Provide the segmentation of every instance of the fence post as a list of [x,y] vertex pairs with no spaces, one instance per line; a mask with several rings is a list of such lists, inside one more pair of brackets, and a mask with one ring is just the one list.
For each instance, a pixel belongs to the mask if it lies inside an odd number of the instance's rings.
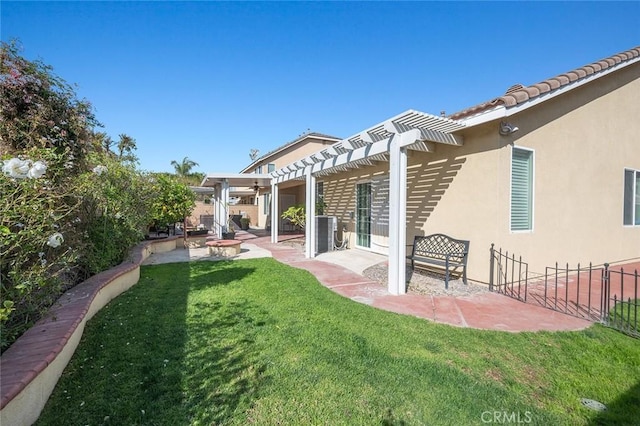
[[489,291],[493,291],[494,271],[494,245],[492,242],[490,250],[490,270],[489,287]]
[[609,281],[610,277],[609,268],[609,264],[605,262],[604,266],[603,277],[603,283],[602,302],[601,300],[602,305],[601,314],[602,316],[601,320],[608,324],[609,308]]

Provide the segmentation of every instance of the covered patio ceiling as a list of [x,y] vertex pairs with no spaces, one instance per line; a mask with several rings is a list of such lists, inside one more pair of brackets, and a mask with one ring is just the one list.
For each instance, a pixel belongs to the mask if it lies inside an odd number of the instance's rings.
[[229,173],[211,173],[206,175],[201,184],[201,187],[215,187],[225,182],[227,183],[229,187],[242,188],[248,188],[253,187],[256,185],[260,187],[270,187],[272,176],[269,174],[251,174]]

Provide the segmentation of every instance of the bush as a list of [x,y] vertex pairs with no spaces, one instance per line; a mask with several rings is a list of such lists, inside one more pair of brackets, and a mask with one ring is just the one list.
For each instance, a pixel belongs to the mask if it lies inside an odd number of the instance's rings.
[[284,219],[288,219],[292,224],[301,228],[304,229],[306,223],[306,219],[305,206],[301,204],[297,204],[290,207],[282,213],[281,217]]
[[157,217],[174,221],[190,213],[195,195],[186,186],[169,179],[155,179],[153,175],[142,173],[135,168],[135,140],[121,134],[117,154],[109,150],[112,143],[105,134],[95,132],[96,123],[89,102],[77,100],[71,87],[52,73],[51,68],[39,62],[30,62],[19,56],[15,44],[2,43],[0,53],[0,100],[1,104],[0,139],[0,258],[0,350],[4,350],[39,318],[64,291],[96,273],[123,262],[132,247],[142,239],[150,222]]
[[[78,273],[77,260],[84,244],[73,237],[73,220],[78,201],[74,194],[72,180],[58,175],[48,169],[46,174],[36,178],[24,176],[9,167],[9,161],[5,161],[0,181],[0,191],[2,198],[0,205],[0,281],[2,288],[0,308],[1,344],[3,348],[39,316],[43,307],[49,307],[70,281],[74,281]],[[27,167],[36,163],[44,165],[52,154],[50,150],[41,150],[38,157],[13,157],[13,163],[21,163]],[[63,184],[53,185],[54,179]],[[37,155],[38,151],[33,150],[31,154]]]
[[151,207],[157,195],[150,177],[137,171],[131,164],[124,164],[112,158],[96,156],[94,162],[100,162],[92,172],[83,174],[79,179],[78,191],[81,198],[79,227],[75,230],[82,235],[90,242],[80,262],[88,274],[95,274],[123,261],[127,255],[131,247],[143,239],[152,217]]

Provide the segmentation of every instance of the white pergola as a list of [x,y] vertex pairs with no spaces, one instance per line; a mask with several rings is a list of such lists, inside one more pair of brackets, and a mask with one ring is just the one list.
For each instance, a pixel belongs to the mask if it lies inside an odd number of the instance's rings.
[[214,225],[216,233],[219,237],[222,235],[223,229],[226,225],[229,212],[229,203],[230,195],[236,187],[241,190],[254,187],[267,187],[271,186],[272,176],[268,174],[213,173],[215,174],[208,174],[202,181],[201,186],[210,190],[212,189],[212,193],[215,213],[214,215],[215,219]]
[[216,205],[216,232],[221,235],[226,222],[219,219],[228,217],[230,188],[271,187],[271,242],[278,243],[279,185],[291,181],[304,181],[306,202],[305,245],[305,256],[311,258],[315,256],[315,220],[316,178],[382,162],[389,162],[389,259],[388,292],[397,295],[406,293],[406,220],[407,154],[409,150],[434,152],[438,143],[460,147],[463,143],[462,137],[454,133],[466,127],[463,122],[412,110],[409,110],[348,138],[343,139],[324,149],[268,174],[208,174],[200,186],[214,189],[213,198]]
[[305,237],[306,257],[314,257],[315,237],[315,221],[316,177],[337,173],[383,161],[389,161],[389,261],[388,292],[396,295],[406,293],[406,269],[406,220],[407,152],[411,150],[433,152],[438,144],[461,146],[463,142],[462,137],[453,133],[464,128],[465,123],[416,111],[409,110],[355,135],[345,139],[269,174],[272,178],[271,183],[272,200],[271,211],[271,242],[278,242],[278,185],[292,180],[305,180],[306,213]]

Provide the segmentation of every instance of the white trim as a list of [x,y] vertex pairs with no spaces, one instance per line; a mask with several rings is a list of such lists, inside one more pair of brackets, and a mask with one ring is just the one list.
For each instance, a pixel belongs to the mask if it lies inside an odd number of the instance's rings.
[[[636,224],[636,220],[637,220],[635,208],[637,202],[636,198],[637,190],[637,179],[636,175],[640,175],[640,169],[637,169],[628,167],[624,167],[623,171],[622,192],[622,196],[623,204],[622,202],[623,224],[623,228],[636,228],[640,227],[640,224]],[[624,210],[625,204],[624,193],[625,175],[628,170],[634,173],[632,184],[632,219],[632,223],[630,225],[624,223]]]
[[[534,226],[535,222],[535,180],[535,150],[531,148],[520,146],[512,145],[510,155],[509,194],[509,232],[512,234],[518,234],[533,233],[535,228]],[[512,230],[512,225],[511,221],[512,213],[513,174],[513,150],[515,149],[532,152],[531,177],[531,225],[530,229],[524,230]]]
[[242,188],[245,187],[252,187],[256,181],[257,181],[260,186],[269,186],[273,176],[270,174],[254,174],[256,173],[249,174],[227,173],[207,173],[201,183],[200,187],[205,188],[213,187],[220,184],[225,180],[229,181],[230,186]]
[[[460,119],[460,122],[464,123],[467,128],[493,121],[501,118],[505,118],[521,112],[537,105],[543,102],[547,101],[607,75],[611,73],[640,61],[640,57],[636,57],[592,74],[581,78],[575,81],[550,91],[534,97],[534,98],[511,107],[506,107],[502,105],[467,118]],[[559,76],[555,76],[546,80],[551,80]]]
[[306,140],[310,138],[315,139],[321,141],[340,141],[340,138],[332,137],[328,135],[322,135],[322,136],[315,134],[311,133],[302,136],[295,140],[287,143],[272,151],[258,158],[242,170],[240,173],[244,173],[252,169],[255,165],[264,161],[289,148],[293,147]]

